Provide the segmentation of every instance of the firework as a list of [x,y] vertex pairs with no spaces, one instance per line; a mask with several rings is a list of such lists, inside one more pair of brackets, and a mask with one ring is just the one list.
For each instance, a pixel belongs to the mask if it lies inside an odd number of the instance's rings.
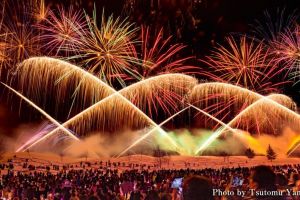
[[[262,132],[267,133],[272,133],[277,135],[287,126],[295,126],[299,118],[294,114],[296,107],[292,99],[284,95],[280,94],[271,94],[264,98],[260,98],[244,109],[229,122],[231,126],[236,127],[244,127],[245,130],[250,130],[255,129],[258,134]],[[274,104],[270,104],[270,100],[277,103],[283,106],[274,106]],[[288,112],[284,107],[289,109],[294,112]]]
[[85,68],[92,73],[96,74],[100,79],[112,85],[113,80],[117,80],[121,85],[125,86],[123,78],[129,75],[135,76],[135,73],[131,66],[137,63],[134,45],[136,42],[136,28],[131,24],[125,20],[122,21],[120,18],[115,19],[111,15],[107,20],[105,17],[103,12],[100,25],[98,27],[96,13],[95,11],[92,19],[86,16],[88,26],[88,30],[84,31],[80,29],[78,30],[79,38],[73,50],[76,55],[67,59],[75,60],[79,60],[78,62]]
[[[212,119],[223,126],[225,128],[222,128],[216,131],[216,134],[213,134],[208,140],[203,143],[199,149],[197,149],[196,154],[205,149],[217,138],[223,133],[225,129],[227,129],[234,133],[239,137],[244,138],[239,134],[241,133],[237,133],[237,130],[230,127],[238,120],[240,116],[245,116],[248,111],[251,108],[255,106],[255,111],[253,108],[252,113],[252,118],[254,114],[253,112],[257,113],[257,110],[260,110],[261,107],[257,107],[256,103],[253,103],[253,104],[243,111],[228,124],[223,123],[222,121],[211,115],[203,110],[199,109],[199,108],[189,104],[189,106],[184,109],[191,107]],[[289,107],[294,108],[295,105],[293,101],[289,98],[283,95],[272,95],[268,98],[270,98],[275,105],[279,105],[280,110],[282,111],[282,107],[285,108],[283,111],[287,111],[288,109],[282,106],[279,103]],[[153,134],[154,129],[152,129],[146,134],[121,153],[119,156],[122,155],[132,148],[140,142],[152,134]],[[257,99],[262,97],[259,95],[255,96],[256,93],[243,89],[240,88],[241,92],[248,93],[249,96],[250,94],[255,97],[252,98],[257,100]],[[172,116],[160,124],[158,125],[161,126],[169,120],[175,116],[173,115]],[[249,141],[257,146],[259,146],[251,136],[252,140],[248,139]],[[178,149],[177,152],[181,154],[185,154],[187,152],[180,152]],[[179,111],[179,112],[174,115],[176,116],[177,114],[182,112],[183,111]],[[265,105],[265,99],[262,100],[264,100],[263,105]],[[236,86],[232,86],[235,88],[236,90]],[[245,101],[245,95],[243,98]],[[230,86],[227,85],[229,89]],[[199,91],[199,89],[197,93],[198,95]],[[210,89],[207,90],[211,90],[211,87]],[[249,115],[246,116],[249,117]]]
[[20,93],[15,90],[9,86],[1,82],[4,86],[21,98],[22,100],[26,101],[26,102],[37,110],[48,119],[53,123],[58,126],[66,133],[71,137],[74,139],[79,140],[78,138],[71,133],[66,129],[64,127],[60,127],[62,126],[54,119],[39,107]]
[[275,12],[265,11],[263,21],[256,20],[254,24],[252,26],[253,32],[256,37],[261,39],[269,43],[273,41],[278,39],[278,36],[282,33],[284,33],[287,29],[294,28],[296,28],[295,27],[299,18],[299,16],[295,10],[291,12],[284,10],[286,9],[281,9],[277,8]]
[[[240,123],[241,119],[242,118],[246,118],[250,116],[256,115],[261,109],[265,109],[265,113],[271,114],[271,116],[263,116],[259,119],[261,119],[261,124],[265,123],[266,119],[269,124],[269,126],[277,125],[281,125],[288,126],[292,124],[298,126],[298,122],[300,118],[300,116],[295,112],[293,112],[286,107],[284,106],[288,105],[292,105],[295,104],[290,98],[284,95],[278,94],[273,94],[266,97],[263,97],[249,106],[244,110],[234,117],[228,124],[229,125],[233,125],[236,123]],[[288,156],[296,150],[299,146],[299,137],[298,137],[294,140],[293,140],[291,145],[289,145],[287,154]],[[283,123],[284,121],[288,121],[288,124],[287,122]],[[271,112],[270,111],[271,109],[273,111]],[[271,113],[275,113],[275,115]],[[273,104],[271,105],[268,104]],[[296,106],[291,106],[294,107]]]
[[87,25],[83,12],[73,10],[73,7],[69,7],[67,11],[61,7],[56,10],[52,10],[48,11],[48,15],[44,18],[43,22],[37,25],[38,28],[42,33],[39,39],[43,45],[42,46],[47,54],[56,56],[60,55],[69,56],[69,49],[72,49],[78,42],[80,35],[77,31],[86,31]]
[[[172,42],[172,37],[165,37],[162,29],[155,35],[151,33],[150,28],[142,27],[140,39],[137,34],[139,30],[125,19],[111,17],[106,18],[103,11],[100,24],[97,20],[96,11],[91,18],[83,12],[75,11],[72,7],[65,9],[61,7],[51,11],[45,4],[44,0],[29,0],[31,1],[17,3],[15,7],[5,1],[1,14],[0,31],[0,74],[7,65],[12,69],[5,73],[11,82],[3,85],[21,98],[21,102],[27,102],[58,127],[49,129],[35,135],[17,150],[22,151],[30,148],[52,136],[64,132],[74,139],[78,139],[73,132],[83,137],[96,130],[112,134],[125,129],[151,129],[118,155],[120,156],[127,152],[150,136],[157,135],[173,151],[183,154],[197,154],[206,150],[219,136],[230,133],[257,146],[256,140],[249,135],[241,136],[240,130],[252,133],[278,133],[286,126],[298,127],[299,114],[295,113],[296,107],[292,99],[284,95],[271,93],[276,92],[287,83],[286,78],[289,73],[296,80],[299,76],[300,44],[299,40],[300,30],[295,24],[297,17],[294,13],[285,20],[284,10],[277,19],[272,19],[271,15],[265,14],[270,20],[265,25],[258,22],[257,33],[266,38],[267,42],[243,36],[238,40],[232,37],[226,38],[227,45],[220,45],[208,56],[200,61],[209,67],[207,71],[197,71],[197,67],[187,65],[193,57],[185,57],[184,45]],[[204,122],[207,129],[212,121],[216,124],[212,129],[214,133],[200,144],[190,143],[191,138],[180,139],[169,135],[162,128],[165,124],[179,115],[183,116],[187,109],[197,125]],[[215,82],[198,84],[198,80],[188,74],[204,75]],[[289,147],[288,156],[299,146],[299,138],[295,138]],[[67,61],[44,57],[32,57],[46,54]],[[60,125],[53,117],[66,122]],[[111,86],[121,86],[123,88],[117,91]],[[77,63],[80,67],[65,62],[70,61]],[[205,116],[205,120],[197,118]]]
[[[110,122],[105,118],[105,114],[110,116],[109,119],[113,120],[113,119],[117,120],[116,123],[108,123],[111,125],[118,124],[122,125],[119,120],[122,120],[128,124],[132,124],[132,127],[140,126],[142,124],[144,128],[147,124],[157,126],[157,124],[135,106],[135,105],[113,89],[91,74],[75,66],[59,60],[51,58],[42,57],[40,58],[32,58],[25,61],[19,66],[18,73],[20,76],[20,84],[23,91],[25,84],[24,80],[32,80],[26,83],[30,86],[28,88],[29,94],[41,94],[37,92],[36,87],[42,85],[47,87],[45,88],[50,88],[54,86],[47,84],[53,84],[60,77],[59,83],[68,84],[70,80],[63,82],[64,78],[68,75],[72,74],[72,83],[80,77],[80,81],[89,80],[89,84],[82,84],[86,86],[93,84],[95,85],[105,92],[100,94],[106,94],[110,92],[115,93],[106,98],[104,98],[95,104],[84,110],[63,124],[64,127],[69,126],[76,130],[76,132],[80,132],[80,129],[86,131],[87,128],[94,125],[101,129],[105,123]],[[26,148],[29,148],[42,141],[54,134],[60,128],[57,128],[35,142]],[[103,124],[97,123],[96,125],[90,120],[95,118],[98,123],[100,118],[103,122]],[[158,128],[161,134],[165,134],[165,132],[160,128]],[[45,77],[36,76],[44,73]],[[60,88],[70,88],[60,85]],[[76,123],[80,125],[75,127],[74,127]],[[65,76],[61,77],[61,73]],[[49,67],[53,65],[53,68]]]
[[[205,93],[215,90],[220,90],[221,93],[234,94],[234,93],[239,95],[236,97],[242,99],[244,94],[244,100],[249,101],[253,101],[251,104],[241,111],[227,124],[231,127],[235,123],[240,119],[240,117],[246,114],[250,116],[248,112],[252,111],[251,112],[251,117],[257,117],[256,121],[255,126],[261,126],[265,120],[262,120],[266,117],[264,113],[266,110],[262,110],[261,108],[267,105],[271,107],[275,114],[273,116],[266,116],[269,117],[273,124],[279,124],[283,125],[282,121],[285,119],[289,119],[295,122],[295,121],[299,120],[299,115],[292,110],[295,109],[295,103],[289,98],[283,95],[272,95],[269,97],[265,97],[257,93],[251,91],[244,88],[232,85],[221,83],[206,83],[195,87],[198,96],[207,96],[201,92],[201,87]],[[196,152],[197,153],[204,150],[217,138],[224,133],[225,127],[215,132],[208,140],[208,141],[203,144],[199,148]],[[276,119],[278,119],[280,123],[276,123]],[[280,102],[275,102],[278,100]],[[271,110],[270,108],[267,110]],[[258,101],[261,100],[262,102]]]
[[44,0],[34,0],[33,5],[33,11],[32,13],[33,17],[38,23],[46,19],[46,17],[47,17],[50,10],[51,9],[47,6],[46,5]]
[[201,144],[200,148],[196,149],[196,147],[194,152],[196,156],[198,153],[203,151],[219,137],[222,132],[226,130],[226,129],[234,134],[234,136],[240,139],[245,140],[251,145],[251,147],[255,146],[258,151],[261,152],[261,146],[252,136],[244,134],[241,134],[239,130],[231,128],[231,124],[226,124],[220,120],[206,112],[193,105],[189,104],[190,106],[198,111],[214,120],[221,125],[223,127],[217,130],[206,140]]
[[[77,84],[75,84],[75,89],[81,83],[80,87],[84,87],[84,92],[90,95],[89,91],[106,91],[97,97],[98,103],[95,104],[81,112],[62,125],[78,133],[85,134],[95,128],[103,131],[105,126],[109,130],[112,128],[123,129],[116,124],[124,127],[139,128],[150,126],[155,123],[145,114],[135,107],[142,106],[147,102],[151,102],[151,105],[160,104],[157,98],[162,96],[162,93],[156,93],[153,91],[159,91],[159,88],[165,88],[161,91],[170,91],[170,94],[174,93],[183,97],[193,88],[188,101],[194,103],[198,103],[200,98],[207,98],[208,94],[217,93],[222,93],[228,96],[235,96],[236,101],[245,103],[246,98],[249,105],[259,99],[262,96],[245,89],[232,85],[221,83],[204,83],[195,87],[197,81],[191,77],[186,75],[174,74],[168,74],[150,78],[127,87],[116,93],[112,89],[97,78],[85,71],[75,66],[69,64],[65,62],[49,58],[32,58],[20,64],[18,72],[20,75],[21,88],[25,87],[25,81],[26,79],[27,92],[37,94],[36,85],[41,85],[45,86],[45,82],[51,84],[55,82],[60,85],[59,94],[64,94],[64,88],[68,88],[71,80],[73,85],[77,78]],[[293,103],[287,104],[287,100],[282,102],[288,107],[292,107]],[[43,74],[47,77],[35,77],[34,74]],[[94,87],[101,87],[91,89],[88,85],[94,85]],[[71,76],[66,75],[67,72],[74,74]],[[138,100],[134,103],[129,100]],[[179,109],[183,104],[178,104]],[[31,92],[30,86],[34,88]],[[67,77],[72,77],[70,81]],[[46,89],[51,87],[46,85]],[[87,83],[83,82],[88,79]],[[180,82],[182,84],[174,84]],[[97,124],[93,123],[97,120]],[[55,134],[55,130],[51,133]]]
[[[161,127],[166,123],[183,112],[189,108],[190,107],[187,107],[179,111],[165,120],[157,126],[153,128],[141,137],[138,139],[132,144],[120,153],[117,157],[119,157],[123,155],[129,151],[131,149],[143,141],[148,137],[154,134],[157,129]],[[162,136],[166,138],[169,144],[171,143],[170,147],[175,147],[175,149],[172,149],[172,150],[182,154],[184,152],[181,152],[186,150],[184,148],[180,148],[176,142],[167,134],[162,134]]]
[[296,30],[290,30],[290,29],[280,35],[278,39],[273,41],[271,44],[272,48],[272,54],[274,57],[274,64],[279,65],[288,72],[292,72],[289,74],[293,77],[291,78],[295,78],[299,75],[300,63],[300,33],[299,28],[294,29]]
[[[55,105],[56,115],[63,110],[61,101],[71,98],[74,104],[67,108],[75,111],[84,109],[112,94],[113,90],[105,84],[101,83],[97,78],[83,70],[66,62],[51,58],[43,57],[38,58],[32,58],[25,61],[19,65],[14,82],[17,82],[22,92],[28,97],[32,98],[38,104],[45,103],[41,106],[46,107],[46,103],[53,99]],[[162,111],[167,114],[172,115],[170,114],[181,109],[182,105],[182,100],[197,83],[196,79],[187,75],[177,74],[166,74],[161,76],[152,77],[131,85],[119,91],[122,95],[137,107],[142,110],[150,116],[155,116]],[[37,94],[42,94],[47,90],[47,96]],[[65,111],[70,112],[65,106],[64,104]]]
[[[204,144],[205,143],[209,143],[210,140],[204,140],[204,142],[202,137],[198,138],[198,136],[190,135],[187,137],[181,137],[187,135],[180,133],[179,135],[177,134],[168,133],[168,137],[165,137],[165,135],[158,134],[154,134],[156,129],[157,128],[152,128],[154,129],[149,130],[146,134],[123,151],[118,155],[118,157],[123,155],[130,150],[140,143],[148,137],[152,135],[157,139],[158,144],[162,145],[163,148],[169,151],[175,151],[181,155],[192,155],[192,156],[196,155],[195,152],[200,143]],[[232,128],[218,119],[206,112],[190,104],[188,104],[185,108],[171,116],[158,125],[162,127],[163,125],[188,109],[194,109],[200,112],[214,120],[218,123],[224,128],[233,133],[235,133],[232,135],[252,147],[254,147],[259,152],[263,152],[260,144],[252,136],[240,133],[240,131]],[[170,145],[170,142],[175,142],[177,146],[173,145]],[[174,147],[178,147],[175,150]],[[213,139],[216,140],[216,138]]]
[[[195,86],[189,95],[189,96],[187,101],[196,106],[202,109],[223,121],[225,121],[223,116],[234,116],[242,112],[250,106],[255,102],[263,97],[257,93],[251,91],[238,86],[222,83],[205,83]],[[256,109],[255,113],[252,112],[251,118],[248,116],[244,118],[243,123],[237,123],[241,126],[235,126],[238,127],[243,128],[248,131],[252,130],[254,132],[259,133],[262,131],[257,127],[262,127],[264,119],[268,119],[273,120],[277,117],[271,117],[271,112],[266,112],[266,109],[269,109],[269,106],[261,104],[260,109]],[[294,102],[289,98],[284,95],[276,95],[274,100],[276,101],[278,105],[283,105],[292,111],[296,111],[296,106]],[[265,131],[274,132],[274,129],[267,129],[267,125]],[[278,111],[273,109],[274,113]],[[274,106],[273,104],[270,106]]]
[[[74,140],[79,140],[74,134],[62,126],[53,118],[43,110],[28,99],[20,93],[15,90],[7,85],[3,83],[2,84],[12,92],[16,94],[18,96],[23,100],[25,101],[31,106],[37,110],[44,116],[54,124],[59,127],[65,133],[71,138],[76,139]],[[40,133],[36,134],[29,140],[23,145],[18,149],[17,148],[17,152],[29,145],[33,142],[38,139],[44,135],[44,133]]]
[[181,74],[163,74],[145,79],[131,85],[119,91],[123,96],[134,104],[139,108],[152,117],[156,116],[163,111],[164,115],[172,115],[172,113],[179,111],[183,106],[183,101],[184,97],[188,94],[197,83],[196,79],[190,76]]
[[184,45],[175,43],[176,44],[172,44],[171,41],[172,37],[170,36],[164,39],[163,28],[153,37],[149,27],[146,28],[142,25],[141,32],[141,49],[138,55],[139,59],[142,63],[136,67],[139,73],[140,79],[156,75],[168,73],[183,73],[187,74],[196,73],[199,68],[192,66],[185,65],[186,61],[190,60],[193,57],[184,57],[180,58],[180,54],[181,54],[185,47]]
[[[8,54],[7,56],[7,52],[6,50],[8,46],[8,44],[5,39],[4,40],[0,42],[0,78],[4,68],[8,67],[7,65],[9,58]],[[0,37],[0,38],[4,37],[5,38],[9,37],[6,35],[8,35],[6,32],[5,34],[1,34]]]
[[203,72],[201,73],[215,81],[229,83],[234,84],[256,91],[266,93],[277,91],[278,86],[284,85],[287,82],[283,81],[272,82],[272,78],[276,77],[281,70],[274,66],[268,56],[270,50],[264,46],[263,42],[256,43],[253,39],[249,41],[244,35],[237,43],[233,37],[227,37],[228,48],[224,46],[219,45],[219,47],[214,50],[213,54],[200,61],[206,64],[211,68],[212,72]]
[[[52,113],[56,116],[63,113],[73,113],[72,110],[76,112],[90,106],[104,98],[112,94],[114,90],[102,82],[97,78],[85,71],[85,70],[63,61],[57,59],[46,57],[33,57],[22,62],[16,69],[16,74],[13,78],[13,82],[18,85],[19,90],[27,97],[29,97],[36,103],[42,107],[45,108],[53,103],[53,108]],[[71,103],[71,106],[66,106],[66,102]],[[65,105],[61,103],[65,101]],[[44,94],[47,90],[47,95]],[[64,116],[65,119],[68,116]]]
[[[167,136],[164,130],[160,128],[157,124],[146,115],[137,108],[129,101],[117,92],[113,94],[90,107],[79,113],[75,116],[61,125],[64,127],[69,127],[69,126],[74,128],[74,124],[80,122],[79,128],[86,130],[86,125],[91,125],[91,121],[88,119],[92,119],[96,116],[98,116],[105,120],[107,120],[101,115],[96,115],[104,109],[109,109],[104,113],[99,114],[107,114],[112,115],[110,111],[115,111],[113,117],[117,120],[115,124],[121,124],[119,119],[123,120],[125,124],[134,123],[135,125],[143,123],[144,128],[145,124],[149,126],[150,125],[157,127],[158,132]],[[30,145],[25,149],[21,149],[24,151],[30,148],[54,134],[60,129],[58,127]],[[122,112],[117,112],[116,107],[121,107]],[[128,123],[128,119],[133,119],[130,121]],[[127,109],[124,112],[123,108]],[[121,105],[127,104],[128,105],[123,106]],[[115,102],[114,99],[118,99]],[[83,123],[86,119],[86,123]],[[115,110],[110,110],[114,108]],[[118,103],[118,106],[115,105]],[[99,126],[99,123],[96,124]],[[105,104],[105,106],[101,105]],[[126,115],[121,115],[124,114]]]
[[[178,110],[182,107],[182,103],[170,98],[185,94],[196,81],[195,79],[186,75],[168,74],[170,75],[165,75],[149,78],[129,86],[99,101],[95,104],[78,114],[67,122],[69,128],[77,133],[86,134],[94,129],[103,131],[107,130],[113,132],[117,130],[123,130],[124,128],[139,129],[151,126],[157,127],[156,123],[141,110],[147,111],[157,105],[163,108],[172,108],[172,113]],[[166,97],[166,101],[163,101],[162,97]],[[175,87],[175,82],[179,84]],[[176,103],[178,103],[174,105],[169,102]],[[175,106],[175,108],[171,107]]]
[[[83,137],[88,133],[96,129],[100,131],[105,129],[106,131],[110,129],[117,130],[123,130],[129,127],[138,129],[149,126],[154,122],[150,119],[144,114],[134,107],[129,106],[127,102],[122,100],[122,98],[117,98],[120,96],[114,95],[116,96],[110,95],[113,96],[102,100],[85,110],[79,113],[62,124],[61,126],[71,130],[75,132]],[[47,139],[51,136],[57,134],[61,127],[57,127],[57,128],[35,141],[25,148],[19,148],[20,151],[23,151],[27,149],[31,148],[37,144]],[[128,120],[133,119],[135,120]]]
[[15,23],[11,22],[13,23],[8,23],[3,25],[3,29],[5,33],[4,37],[1,37],[0,42],[3,46],[2,54],[3,56],[2,58],[10,67],[15,65],[17,63],[21,62],[25,59],[31,57],[29,56],[39,55],[39,46],[37,42],[36,44],[35,38],[36,36],[32,29],[30,24],[27,23],[23,24]]
[[5,55],[5,65],[11,68],[15,66],[18,63],[23,61],[23,60],[32,56],[36,56],[40,54],[39,44],[36,40],[38,35],[35,30],[32,26],[34,23],[32,16],[33,11],[36,5],[34,1],[28,1],[20,3],[13,0],[9,0],[4,2],[3,6],[1,26],[1,33],[5,36],[0,38],[0,43],[5,45],[1,50],[1,55]]
[[292,154],[299,148],[300,144],[300,137],[299,135],[294,138],[292,140],[288,146],[286,154],[288,155],[286,156],[290,156]]
[[[200,108],[214,116],[219,119],[225,122],[232,116],[233,116],[245,107],[249,106],[253,102],[256,100],[256,97],[251,95],[247,90],[240,90],[232,85],[224,83],[219,83],[203,83],[195,86],[189,94],[187,101],[188,102]],[[204,117],[205,126],[209,126],[211,122],[210,118]],[[213,129],[216,127],[212,127]]]

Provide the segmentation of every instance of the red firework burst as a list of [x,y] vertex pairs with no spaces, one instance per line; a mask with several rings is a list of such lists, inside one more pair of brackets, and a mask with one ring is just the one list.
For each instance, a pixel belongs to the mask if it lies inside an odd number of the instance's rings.
[[279,65],[288,72],[292,72],[289,74],[294,78],[299,76],[300,60],[300,28],[298,27],[294,30],[288,30],[284,33],[280,34],[279,38],[276,40],[272,41],[271,46],[272,50],[272,54],[274,58],[274,61],[275,65]]
[[150,28],[142,26],[141,31],[141,50],[139,55],[139,59],[141,61],[141,65],[137,68],[140,78],[144,78],[149,77],[155,75],[171,73],[177,73],[192,74],[197,73],[198,67],[186,65],[186,61],[190,60],[194,57],[190,56],[186,57],[182,55],[184,50],[186,46],[178,43],[172,44],[171,39],[172,41],[172,36],[164,38],[163,29],[160,29],[158,33],[153,37],[150,31]]
[[283,71],[276,65],[274,65],[273,59],[270,55],[270,49],[261,42],[256,43],[253,39],[249,39],[245,36],[241,37],[237,42],[232,36],[226,38],[227,46],[220,45],[214,50],[210,56],[206,56],[205,59],[199,60],[209,66],[209,71],[200,72],[214,81],[225,82],[241,86],[259,92],[268,93],[279,90],[278,87],[284,85],[288,81],[281,81],[276,77]]
[[83,13],[79,11],[75,11],[71,6],[68,11],[61,7],[56,10],[50,10],[47,17],[42,22],[36,26],[43,32],[38,39],[43,43],[43,47],[48,54],[54,54],[56,57],[61,52],[65,52],[65,55],[69,55],[69,49],[74,47],[77,42],[79,38],[78,30],[83,30],[86,28],[87,24]]

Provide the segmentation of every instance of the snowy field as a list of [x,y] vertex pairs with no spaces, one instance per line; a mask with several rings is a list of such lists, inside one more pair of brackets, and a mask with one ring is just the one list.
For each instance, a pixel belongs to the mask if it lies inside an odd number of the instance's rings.
[[211,168],[234,167],[244,166],[249,167],[259,165],[275,165],[296,164],[300,164],[300,158],[278,158],[271,162],[264,156],[257,156],[252,159],[250,159],[244,156],[231,156],[227,157],[207,156],[190,157],[188,156],[169,156],[160,158],[142,155],[134,155],[117,158],[75,158],[57,155],[49,153],[39,153],[31,152],[29,153],[26,152],[22,153],[6,153],[2,154],[1,163],[4,163],[8,164],[8,159],[11,159],[11,163],[13,163],[15,171],[28,171],[28,168],[23,168],[24,162],[35,167],[37,171],[45,171],[48,166],[52,172],[54,165],[59,166],[61,170],[64,165],[69,169],[89,169],[93,168],[126,170],[127,169],[148,169],[152,170],[159,169],[181,169],[187,168],[194,169]]

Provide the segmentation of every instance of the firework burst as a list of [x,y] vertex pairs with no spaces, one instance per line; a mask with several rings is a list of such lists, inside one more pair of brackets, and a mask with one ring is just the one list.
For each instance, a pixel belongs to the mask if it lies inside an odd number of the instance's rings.
[[266,48],[262,42],[256,43],[253,39],[249,41],[247,40],[246,36],[242,36],[238,42],[232,37],[225,38],[228,44],[228,47],[223,46],[219,45],[219,47],[214,50],[210,56],[206,56],[205,59],[200,60],[209,66],[212,71],[200,72],[214,81],[230,83],[248,88],[248,89],[260,92],[267,93],[273,92],[278,90],[278,86],[280,86],[286,83],[285,81],[273,83],[272,79],[281,72],[276,65],[272,65],[271,58],[268,56],[270,52],[269,48]]
[[2,16],[1,33],[3,37],[0,38],[2,63],[7,66],[14,67],[18,63],[31,56],[40,55],[39,44],[36,40],[37,35],[32,25],[34,20],[32,18],[32,14],[35,6],[34,2],[30,1],[21,4],[14,2],[14,0],[5,1],[3,5]]
[[136,42],[136,28],[131,24],[125,20],[122,21],[120,18],[115,19],[111,15],[107,20],[105,17],[103,12],[99,27],[96,20],[97,18],[95,11],[92,19],[86,16],[88,27],[87,31],[80,29],[78,31],[80,38],[77,42],[73,50],[76,55],[68,58],[78,60],[82,67],[95,74],[102,80],[110,84],[116,79],[124,86],[125,86],[123,79],[127,74],[134,75],[134,70],[132,69],[132,65],[137,63],[134,45]]
[[39,46],[36,42],[35,39],[35,35],[31,28],[31,25],[27,24],[8,24],[10,25],[6,25],[4,29],[6,30],[9,35],[10,36],[5,39],[7,39],[6,43],[8,44],[6,49],[7,51],[6,55],[9,55],[10,59],[8,60],[13,60],[17,63],[22,61],[27,58],[31,56],[38,55],[39,53]]
[[48,17],[44,18],[43,22],[37,25],[38,29],[42,31],[42,33],[39,39],[43,44],[42,46],[49,55],[55,54],[53,55],[57,56],[61,52],[63,52],[63,55],[68,56],[70,48],[74,48],[79,39],[79,35],[78,30],[82,31],[86,31],[85,29],[87,25],[85,18],[83,13],[79,11],[75,11],[71,6],[67,11],[63,8],[59,6],[57,10],[50,10],[48,13]]
[[299,27],[294,30],[288,30],[284,33],[280,34],[280,37],[272,42],[272,54],[275,58],[274,61],[276,65],[279,65],[288,72],[292,72],[289,74],[294,78],[298,77],[299,76],[300,66],[300,29]]
[[268,11],[264,12],[264,14],[263,21],[256,20],[252,27],[254,35],[258,38],[264,40],[268,43],[278,39],[278,36],[282,33],[283,33],[288,29],[295,28],[298,18],[299,20],[299,16],[296,11],[296,10],[289,12],[285,9],[281,9],[277,8],[275,12]]
[[50,8],[45,4],[45,0],[33,0],[33,10],[32,15],[33,17],[38,23],[46,19],[46,17],[47,17],[50,10]]
[[[0,42],[0,76],[1,78],[1,73],[4,68],[7,67],[7,63],[9,59],[9,55],[8,57],[7,52],[6,50],[8,46],[8,42],[7,44],[6,39],[4,39],[4,40]],[[0,37],[1,38],[7,38],[8,36],[6,35],[8,35],[6,32],[5,34],[1,34]]]
[[186,46],[177,43],[173,44],[171,42],[172,37],[170,36],[164,39],[163,30],[161,28],[157,35],[153,37],[150,31],[150,28],[142,26],[141,31],[141,49],[138,60],[142,62],[137,68],[139,74],[141,79],[152,76],[161,74],[174,73],[183,73],[188,74],[195,73],[198,68],[191,66],[185,65],[185,62],[191,59],[193,57],[184,57],[180,58],[182,52]]

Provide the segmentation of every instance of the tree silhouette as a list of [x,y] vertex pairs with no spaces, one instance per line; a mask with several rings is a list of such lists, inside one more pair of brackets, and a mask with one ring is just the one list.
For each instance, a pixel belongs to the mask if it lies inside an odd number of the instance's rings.
[[275,158],[276,160],[277,155],[275,151],[274,151],[270,145],[269,145],[267,150],[266,155],[269,161],[270,159],[271,163]]
[[250,159],[254,158],[255,157],[255,153],[254,150],[253,150],[250,148],[249,148],[245,150],[245,155]]

